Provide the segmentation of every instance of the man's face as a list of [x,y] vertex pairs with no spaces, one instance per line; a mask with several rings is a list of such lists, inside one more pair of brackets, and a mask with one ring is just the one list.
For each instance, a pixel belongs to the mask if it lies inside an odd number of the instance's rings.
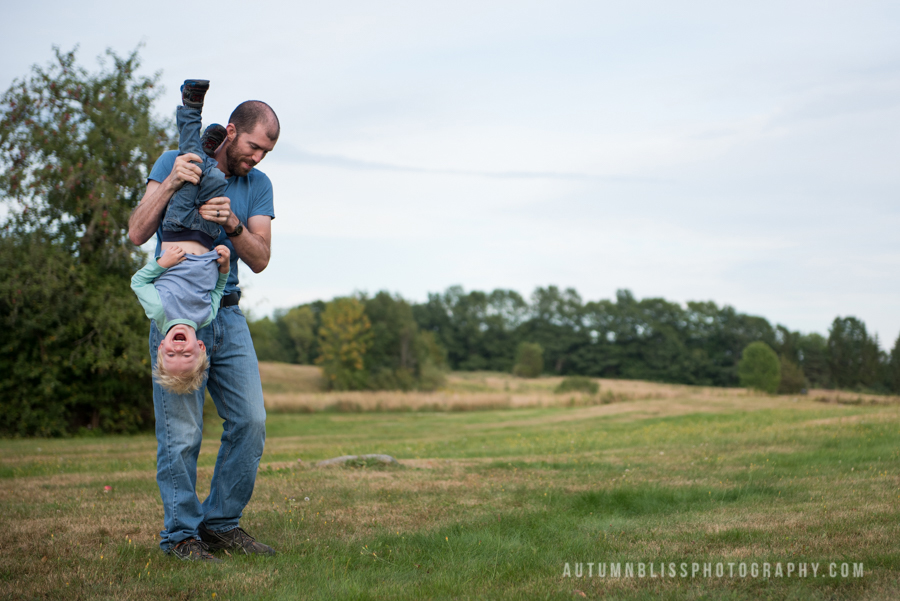
[[[266,127],[263,123],[259,123],[252,132],[237,133],[226,149],[226,166],[229,173],[234,176],[242,177],[247,175],[254,166],[260,162],[275,146],[275,142],[269,138],[266,132]],[[233,125],[229,124],[229,128],[233,128]]]
[[199,353],[206,353],[204,342],[197,339],[195,330],[187,325],[179,324],[170,329],[159,346],[163,351],[162,359],[166,370],[173,374],[184,374],[190,372],[194,367],[199,358]]

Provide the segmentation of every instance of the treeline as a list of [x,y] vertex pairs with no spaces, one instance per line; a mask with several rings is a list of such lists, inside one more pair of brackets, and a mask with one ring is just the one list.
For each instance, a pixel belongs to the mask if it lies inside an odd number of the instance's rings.
[[[456,285],[441,293],[429,294],[427,301],[416,305],[382,292],[371,298],[354,298],[371,324],[356,335],[344,331],[343,340],[355,342],[363,360],[354,364],[367,374],[348,387],[416,387],[420,371],[403,381],[378,374],[393,373],[415,356],[415,365],[422,365],[424,354],[410,355],[404,348],[424,348],[423,336],[427,341],[430,374],[443,365],[455,370],[513,371],[521,343],[540,345],[545,373],[645,380],[696,385],[739,386],[738,366],[743,350],[752,342],[764,342],[779,356],[784,382],[793,390],[810,387],[851,389],[878,392],[900,392],[900,337],[890,354],[880,351],[878,339],[867,332],[864,322],[854,317],[836,317],[827,337],[817,333],[804,334],[712,302],[673,303],[660,298],[636,299],[629,290],[619,291],[614,300],[584,301],[574,289],[537,288],[528,302],[515,290],[465,291]],[[322,365],[322,316],[345,298],[327,302],[319,301],[279,312],[250,324],[259,359]],[[421,340],[403,347],[398,339]],[[399,318],[385,308],[394,307]]]

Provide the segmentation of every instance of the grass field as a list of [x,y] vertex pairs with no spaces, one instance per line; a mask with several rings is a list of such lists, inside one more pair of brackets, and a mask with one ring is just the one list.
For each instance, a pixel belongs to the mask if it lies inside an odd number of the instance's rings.
[[[291,373],[291,366],[262,365],[269,413],[267,443],[254,496],[241,521],[246,529],[281,552],[274,558],[225,557],[222,565],[197,565],[164,556],[157,547],[163,516],[155,480],[155,440],[152,436],[0,441],[0,523],[6,538],[0,554],[0,597],[12,599],[581,599],[900,599],[900,405],[898,399],[818,392],[802,397],[753,396],[741,391],[602,380],[599,395],[553,395],[556,380],[517,381],[499,374],[455,374],[444,391],[433,394],[322,394],[309,367]],[[316,468],[317,459],[364,453],[387,453],[400,460],[401,467]],[[211,424],[201,453],[198,490],[206,494],[218,445],[216,426]],[[621,576],[612,578],[608,564],[620,564]],[[862,563],[863,576],[853,576],[853,566]]]

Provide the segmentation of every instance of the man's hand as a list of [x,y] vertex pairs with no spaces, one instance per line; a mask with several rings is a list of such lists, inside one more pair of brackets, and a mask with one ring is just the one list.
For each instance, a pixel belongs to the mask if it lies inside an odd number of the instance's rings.
[[177,156],[172,169],[162,182],[152,180],[148,181],[146,191],[137,207],[133,210],[128,223],[128,231],[129,239],[136,245],[144,244],[155,234],[165,212],[166,206],[176,191],[186,183],[199,184],[202,173],[201,167],[191,161],[200,161],[200,157],[193,153]]
[[187,153],[176,158],[172,171],[168,177],[169,183],[174,190],[178,190],[186,183],[199,184],[202,174],[202,169],[197,165],[203,161],[198,155],[191,153]]
[[198,211],[201,217],[209,221],[215,222],[224,228],[226,233],[232,233],[239,224],[240,220],[231,210],[230,203],[230,199],[226,197],[217,197],[209,200],[199,207]]
[[183,261],[184,260],[185,252],[179,245],[173,245],[166,249],[161,257],[157,261],[160,266],[167,269]]
[[216,261],[219,267],[219,273],[226,274],[230,272],[230,251],[226,245],[218,245],[215,249],[219,256]]

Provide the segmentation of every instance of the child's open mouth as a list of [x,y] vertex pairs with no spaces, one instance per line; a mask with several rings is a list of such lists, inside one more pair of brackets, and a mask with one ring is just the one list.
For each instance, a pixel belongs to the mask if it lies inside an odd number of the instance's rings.
[[186,336],[182,333],[176,333],[173,338],[173,341],[180,342],[186,342]]

